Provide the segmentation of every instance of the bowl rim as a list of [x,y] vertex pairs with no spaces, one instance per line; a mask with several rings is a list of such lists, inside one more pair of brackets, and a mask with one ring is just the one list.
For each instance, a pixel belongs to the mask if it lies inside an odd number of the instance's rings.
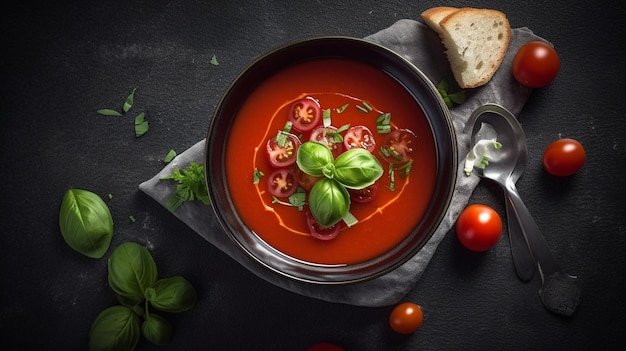
[[[232,118],[218,118],[224,115],[233,116],[242,104],[237,102],[239,96],[247,97],[259,84],[286,65],[312,59],[329,58],[347,58],[361,61],[382,70],[403,85],[423,111],[436,144],[437,173],[435,191],[425,213],[417,226],[395,248],[380,256],[360,263],[341,265],[320,264],[303,261],[280,252],[267,243],[258,235],[248,228],[236,214],[236,209],[228,194],[225,167],[211,167],[205,172],[207,188],[213,211],[221,227],[238,249],[254,262],[279,275],[297,281],[325,285],[343,285],[370,280],[390,272],[403,264],[420,251],[430,239],[443,220],[451,202],[456,182],[458,162],[456,136],[450,112],[434,85],[419,68],[399,54],[381,45],[365,39],[343,36],[317,36],[294,41],[277,47],[256,58],[241,71],[230,84],[216,106],[211,119],[206,139],[204,161],[206,165],[223,164],[224,156],[222,149],[232,123]],[[332,49],[336,51],[316,51],[320,46]],[[369,55],[357,57],[358,49]],[[423,91],[428,93],[420,99],[417,93]],[[443,134],[446,140],[437,139],[438,134]],[[406,74],[404,81],[396,75]]]

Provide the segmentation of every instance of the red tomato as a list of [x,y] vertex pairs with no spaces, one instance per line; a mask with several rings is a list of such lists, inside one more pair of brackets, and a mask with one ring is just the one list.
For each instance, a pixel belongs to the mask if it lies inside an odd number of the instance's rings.
[[366,126],[360,125],[352,126],[347,130],[343,140],[344,145],[347,150],[354,148],[362,148],[371,152],[375,149],[376,142],[372,133]]
[[305,97],[294,102],[291,107],[289,116],[289,120],[293,123],[293,127],[302,132],[306,132],[311,130],[320,124],[322,112],[318,101],[311,97]]
[[272,166],[279,168],[284,167],[288,167],[296,163],[297,151],[301,144],[299,138],[291,133],[287,133],[287,140],[283,146],[278,144],[275,137],[268,140],[266,146],[266,152],[268,159]]
[[307,351],[344,351],[344,349],[339,346],[335,344],[322,342],[323,343],[319,343],[312,345],[305,350]]
[[567,138],[563,138],[555,141],[548,146],[544,152],[543,157],[543,165],[547,172],[556,176],[569,176],[578,172],[583,166],[586,159],[586,152],[582,145],[576,140]]
[[381,147],[380,153],[386,161],[397,164],[406,162],[410,160],[415,150],[416,142],[416,137],[414,133],[407,129],[396,129],[387,135]]
[[500,217],[494,209],[488,206],[480,204],[474,204],[465,208],[458,217],[456,224],[456,230],[457,236],[461,243],[469,250],[479,252],[488,250],[496,244],[501,236],[502,230],[502,222]]
[[315,129],[311,132],[310,139],[311,141],[315,141],[323,144],[329,147],[335,158],[340,155],[343,151],[343,143],[334,138],[332,133],[338,129],[331,126],[329,127],[319,127]]
[[554,48],[550,45],[542,41],[530,41],[522,46],[517,52],[513,60],[512,67],[512,71],[514,76],[519,83],[531,88],[538,88],[543,87],[550,83],[557,76],[560,66],[560,59]]
[[309,210],[306,213],[307,223],[310,233],[314,238],[322,240],[330,240],[334,238],[339,234],[341,227],[342,221],[330,227],[324,227],[317,222],[313,217]]
[[392,311],[390,315],[389,322],[391,327],[395,332],[403,334],[409,334],[414,332],[421,327],[423,320],[423,313],[421,308],[419,305],[409,302],[405,302],[396,306]]
[[378,184],[373,184],[365,188],[359,190],[353,189],[348,189],[349,194],[352,201],[359,203],[366,203],[372,201],[376,196],[378,188]]
[[268,184],[268,189],[271,194],[277,197],[288,197],[296,191],[298,183],[295,174],[293,170],[284,168],[279,169],[271,173],[267,180]]
[[295,173],[298,185],[307,191],[310,191],[313,186],[318,180],[322,178],[321,176],[319,177],[315,177],[308,174],[304,172],[297,167],[296,166]]

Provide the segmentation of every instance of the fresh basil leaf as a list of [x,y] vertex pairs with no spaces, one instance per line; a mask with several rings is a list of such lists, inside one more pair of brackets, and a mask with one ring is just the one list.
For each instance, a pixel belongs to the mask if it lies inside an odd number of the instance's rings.
[[61,233],[64,239],[69,246],[76,251],[88,257],[95,258],[101,258],[109,248],[113,233],[113,222],[110,210],[101,197],[94,193],[86,190],[78,189],[68,189],[63,197],[59,213],[59,224]]
[[350,197],[348,192],[345,187],[333,179],[326,178],[322,178],[313,186],[309,194],[309,208],[312,215],[319,224],[325,227],[329,227],[337,223],[348,213],[350,205]]
[[135,117],[134,126],[136,137],[140,137],[144,135],[148,131],[149,127],[148,121],[145,118],[145,112],[141,112]]
[[309,141],[302,144],[298,150],[296,162],[299,168],[304,172],[312,176],[319,176],[323,175],[323,170],[325,166],[333,163],[334,159],[331,151],[327,146],[317,142]]
[[148,288],[145,293],[146,298],[155,309],[166,312],[182,312],[191,309],[195,304],[197,300],[197,295],[193,286],[184,278],[180,276],[177,276],[158,280],[155,284]]
[[123,110],[124,112],[128,112],[132,106],[134,102],[134,95],[137,88],[134,88],[130,94],[128,96],[125,101],[123,105]]
[[122,115],[122,114],[115,110],[111,109],[100,109],[96,111],[98,114],[106,116],[110,116],[121,117]]
[[145,338],[152,343],[158,346],[162,346],[170,344],[173,334],[173,329],[171,324],[164,318],[160,316],[153,313],[148,314],[142,325],[142,333]]
[[129,302],[139,303],[144,300],[144,293],[146,289],[154,285],[157,279],[157,268],[154,260],[146,248],[134,242],[125,242],[117,247],[108,259],[108,281],[110,286],[117,295],[124,298]]
[[97,317],[92,324],[89,331],[89,351],[119,351],[134,350],[141,336],[141,323],[139,317],[130,308],[123,306],[112,306],[102,311]]
[[355,148],[347,151],[338,156],[335,162],[334,178],[345,187],[355,189],[362,189],[372,184],[381,177],[384,171],[377,158],[368,151],[361,148]]

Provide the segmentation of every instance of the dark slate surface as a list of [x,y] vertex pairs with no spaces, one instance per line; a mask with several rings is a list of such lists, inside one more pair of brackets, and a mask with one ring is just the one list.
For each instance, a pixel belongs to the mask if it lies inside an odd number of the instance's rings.
[[[626,112],[622,95],[625,79],[624,2],[559,2],[441,1],[233,1],[71,1],[4,5],[1,16],[0,95],[2,179],[5,185],[0,198],[0,329],[5,343],[34,349],[86,350],[90,324],[101,310],[117,302],[106,281],[106,257],[96,261],[77,254],[64,243],[58,228],[58,209],[64,191],[72,186],[115,196],[108,202],[116,225],[112,248],[127,240],[147,243],[163,276],[184,275],[196,288],[200,298],[194,310],[168,317],[176,328],[172,345],[160,349],[142,340],[136,349],[215,350],[304,350],[314,342],[331,341],[349,350],[560,350],[617,349],[626,323],[626,308],[621,304],[626,278],[623,166],[626,159]],[[452,232],[444,239],[425,274],[404,300],[419,303],[426,314],[422,329],[407,337],[391,332],[386,321],[392,307],[368,308],[328,303],[289,293],[256,277],[202,239],[136,187],[163,167],[162,158],[171,149],[182,151],[204,137],[218,99],[240,70],[265,51],[293,40],[327,34],[365,37],[403,18],[417,19],[424,9],[439,5],[497,8],[506,13],[513,27],[526,27],[555,44],[563,63],[558,77],[550,86],[535,91],[519,117],[528,137],[530,161],[517,187],[561,265],[583,277],[583,301],[573,319],[547,313],[538,298],[539,278],[524,284],[515,277],[507,240],[501,240],[492,251],[475,255],[462,248]],[[589,159],[579,174],[564,180],[551,177],[541,167],[541,154],[548,144],[561,136],[578,139],[585,145]],[[151,130],[140,139],[134,137],[131,117],[115,118],[95,115],[98,108],[117,107],[133,87],[138,87],[134,111],[147,111]],[[500,190],[486,182],[478,187],[470,201],[490,204],[505,216]],[[217,55],[220,66],[210,65],[211,55]]]

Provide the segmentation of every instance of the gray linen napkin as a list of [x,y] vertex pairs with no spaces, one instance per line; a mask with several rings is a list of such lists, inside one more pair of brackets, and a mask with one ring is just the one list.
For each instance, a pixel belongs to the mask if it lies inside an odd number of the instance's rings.
[[[469,150],[470,136],[464,130],[468,118],[475,109],[486,103],[498,103],[517,115],[532,91],[516,83],[511,73],[511,62],[518,48],[528,40],[542,40],[526,28],[513,29],[508,52],[500,68],[489,83],[481,87],[466,91],[467,97],[466,102],[451,109],[452,117],[458,140],[459,162],[457,182],[451,204],[443,221],[432,237],[420,251],[404,264],[391,272],[372,280],[340,286],[322,286],[289,280],[270,271],[254,262],[236,247],[222,229],[210,209],[198,201],[185,203],[173,214],[204,238],[258,276],[280,287],[299,294],[327,301],[363,306],[384,306],[398,303],[418,280],[426,268],[439,243],[453,226],[460,212],[466,205],[480,178],[474,175],[467,177],[463,172],[463,159]],[[365,38],[395,51],[413,63],[437,85],[443,78],[455,85],[443,47],[437,34],[420,22],[403,18],[391,26]],[[152,178],[140,184],[139,188],[161,204],[165,204],[166,200],[175,190],[175,182],[159,180],[171,173],[174,167],[184,167],[193,161],[203,164],[205,140],[201,140],[177,157]]]

